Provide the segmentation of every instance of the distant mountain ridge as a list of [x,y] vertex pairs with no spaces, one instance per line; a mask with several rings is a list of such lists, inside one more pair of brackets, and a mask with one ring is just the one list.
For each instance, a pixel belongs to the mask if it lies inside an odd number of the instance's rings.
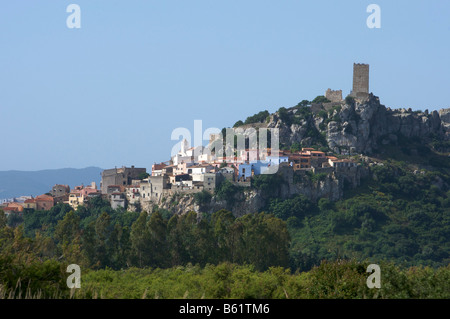
[[104,169],[97,167],[86,167],[88,168],[76,169],[72,168],[54,169],[35,171],[19,171],[15,170],[7,171],[0,171],[0,199],[7,199],[22,196],[35,196],[43,194],[50,191],[55,184],[63,184],[68,185],[72,188],[75,186],[83,184],[86,185],[92,182],[96,182],[99,188],[101,177],[101,173]]

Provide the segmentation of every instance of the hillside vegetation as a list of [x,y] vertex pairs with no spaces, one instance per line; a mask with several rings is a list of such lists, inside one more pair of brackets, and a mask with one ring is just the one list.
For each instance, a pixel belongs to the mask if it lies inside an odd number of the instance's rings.
[[[184,211],[180,215],[156,206],[151,214],[112,209],[109,203],[97,197],[75,210],[64,204],[58,204],[49,211],[25,210],[22,217],[11,215],[8,219],[0,210],[0,297],[89,298],[449,298],[450,275],[450,165],[447,142],[436,114],[388,111],[373,97],[364,108],[348,98],[343,106],[332,105],[329,110],[311,109],[307,100],[292,108],[281,108],[274,115],[264,111],[235,124],[280,127],[283,148],[297,150],[306,145],[320,146],[325,151],[346,151],[340,157],[351,157],[367,170],[358,187],[344,186],[344,196],[335,202],[325,197],[314,199],[299,194],[286,199],[277,195],[285,182],[281,174],[255,176],[250,188],[264,199],[263,207],[238,217],[226,208],[210,213],[201,209],[214,199],[231,202],[249,190],[226,181],[218,186],[214,194],[203,192],[196,194],[193,199],[200,207],[200,212]],[[73,263],[82,266],[83,288],[72,295],[65,285],[65,267]],[[382,289],[370,291],[364,283],[367,277],[366,268],[369,263],[380,264],[382,269]],[[301,179],[318,186],[327,179],[327,174],[308,172]],[[380,119],[399,127],[391,129],[378,123]],[[353,149],[340,147],[349,140],[353,141]],[[294,173],[293,183],[300,185],[301,181]],[[322,98],[317,98],[316,103],[329,103]],[[363,140],[352,140],[361,134]]]

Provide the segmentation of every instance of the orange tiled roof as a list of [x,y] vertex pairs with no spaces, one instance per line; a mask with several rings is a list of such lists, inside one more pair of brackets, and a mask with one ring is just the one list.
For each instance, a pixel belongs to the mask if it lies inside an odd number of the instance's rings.
[[40,195],[36,197],[35,200],[36,201],[52,201],[53,203],[53,199],[54,200],[52,196],[44,195]]

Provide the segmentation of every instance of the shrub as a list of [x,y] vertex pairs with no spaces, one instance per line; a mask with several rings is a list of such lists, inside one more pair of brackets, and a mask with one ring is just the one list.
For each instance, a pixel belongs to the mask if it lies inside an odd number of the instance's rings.
[[323,103],[332,102],[325,97],[326,96],[321,95],[319,96],[318,96],[311,102],[314,103]]
[[346,104],[351,106],[354,105],[355,101],[355,100],[352,96],[348,95],[345,99]]
[[199,205],[206,205],[210,203],[212,196],[210,192],[203,190],[202,191],[194,194],[194,198],[195,202]]

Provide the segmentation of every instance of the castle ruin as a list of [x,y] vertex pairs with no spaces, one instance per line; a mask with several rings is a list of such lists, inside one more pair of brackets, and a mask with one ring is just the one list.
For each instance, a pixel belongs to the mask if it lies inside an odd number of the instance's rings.
[[[353,86],[351,91],[349,95],[359,100],[365,100],[369,95],[369,64],[357,63],[353,63]],[[325,109],[332,107],[334,103],[340,103],[343,101],[342,94],[342,90],[332,90],[328,88],[325,93],[325,98],[331,102],[329,103],[324,103]]]
[[331,102],[340,102],[343,100],[342,97],[342,90],[331,90],[329,87],[328,89],[325,93],[325,98],[326,98]]

